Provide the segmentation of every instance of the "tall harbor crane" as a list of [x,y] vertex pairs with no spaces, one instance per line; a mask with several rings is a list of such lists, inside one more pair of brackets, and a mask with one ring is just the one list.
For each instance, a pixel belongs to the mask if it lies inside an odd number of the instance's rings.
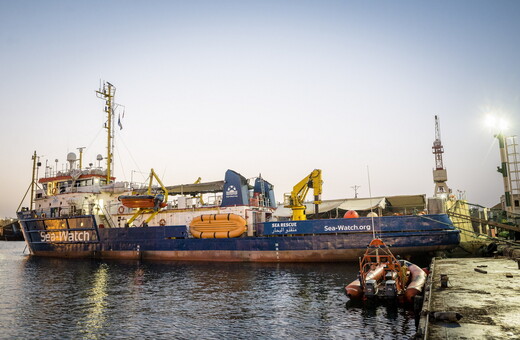
[[433,177],[435,185],[435,189],[434,196],[439,197],[446,197],[451,191],[447,185],[447,170],[444,168],[442,155],[444,152],[443,147],[441,142],[440,123],[439,117],[435,114],[435,139],[433,144],[432,151],[435,156],[435,168],[433,171]]

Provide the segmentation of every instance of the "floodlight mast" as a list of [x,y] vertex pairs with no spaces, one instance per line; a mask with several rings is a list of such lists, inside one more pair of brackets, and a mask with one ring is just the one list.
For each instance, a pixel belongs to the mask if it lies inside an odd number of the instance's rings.
[[488,125],[493,129],[499,131],[494,136],[498,140],[501,164],[497,167],[497,171],[502,174],[504,190],[503,210],[505,211],[508,218],[516,217],[517,219],[520,214],[520,166],[517,139],[516,141],[516,136],[507,136],[504,131],[508,128],[508,123],[502,118],[498,118],[493,115],[489,115],[487,118]]
[[511,184],[509,176],[508,165],[507,145],[506,138],[501,130],[499,133],[495,135],[499,142],[499,147],[501,162],[501,166],[497,166],[497,171],[502,174],[503,179],[505,204],[505,210],[508,216],[513,212],[511,196]]

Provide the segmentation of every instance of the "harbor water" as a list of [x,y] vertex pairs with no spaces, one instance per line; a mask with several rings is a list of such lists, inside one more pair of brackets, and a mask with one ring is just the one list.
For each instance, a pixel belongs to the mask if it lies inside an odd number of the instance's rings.
[[158,262],[132,262],[36,258],[24,254],[25,242],[1,242],[0,243],[0,339],[27,339],[31,338],[64,339],[127,339],[131,338],[170,339],[407,339],[416,332],[413,312],[400,307],[381,305],[376,306],[352,305],[344,293],[344,286],[356,278],[358,268],[356,263],[294,264]]

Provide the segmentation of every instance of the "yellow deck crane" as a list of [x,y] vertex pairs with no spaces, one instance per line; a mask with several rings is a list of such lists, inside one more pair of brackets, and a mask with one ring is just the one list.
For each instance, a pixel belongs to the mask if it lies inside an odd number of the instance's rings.
[[318,206],[321,202],[322,184],[321,169],[316,169],[294,186],[292,192],[284,195],[284,207],[292,209],[292,220],[306,220],[304,200],[310,188],[312,188],[314,194],[315,214],[318,215]]
[[[201,193],[196,197],[198,198],[201,205],[202,205],[206,204],[204,202],[202,193]],[[196,184],[200,184],[202,180],[201,176],[200,178],[199,176],[198,179],[193,183]]]
[[[168,197],[168,190],[164,186],[152,167],[150,174],[147,195],[145,196],[138,195],[124,196],[120,196],[119,199],[123,205],[137,209],[133,216],[126,222],[129,227],[136,218],[145,213],[150,213],[150,216],[143,222],[142,226],[147,226],[150,221],[157,215],[162,207],[166,206]],[[162,193],[154,196],[152,195],[153,181],[154,177],[159,184],[162,192]]]

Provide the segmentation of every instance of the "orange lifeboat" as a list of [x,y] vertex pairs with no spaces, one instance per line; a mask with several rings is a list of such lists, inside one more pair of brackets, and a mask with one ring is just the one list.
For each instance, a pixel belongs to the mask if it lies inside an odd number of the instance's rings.
[[229,213],[231,214],[218,214],[202,215],[193,219],[190,225],[190,233],[196,238],[232,238],[241,236],[247,229],[247,223],[245,219],[238,215]]
[[162,202],[159,203],[159,207],[164,207],[167,205],[164,201],[162,203],[163,197],[157,197],[161,195],[154,196],[152,195],[123,195],[118,198],[125,207],[132,208],[141,208],[150,209],[155,207],[158,200]]

